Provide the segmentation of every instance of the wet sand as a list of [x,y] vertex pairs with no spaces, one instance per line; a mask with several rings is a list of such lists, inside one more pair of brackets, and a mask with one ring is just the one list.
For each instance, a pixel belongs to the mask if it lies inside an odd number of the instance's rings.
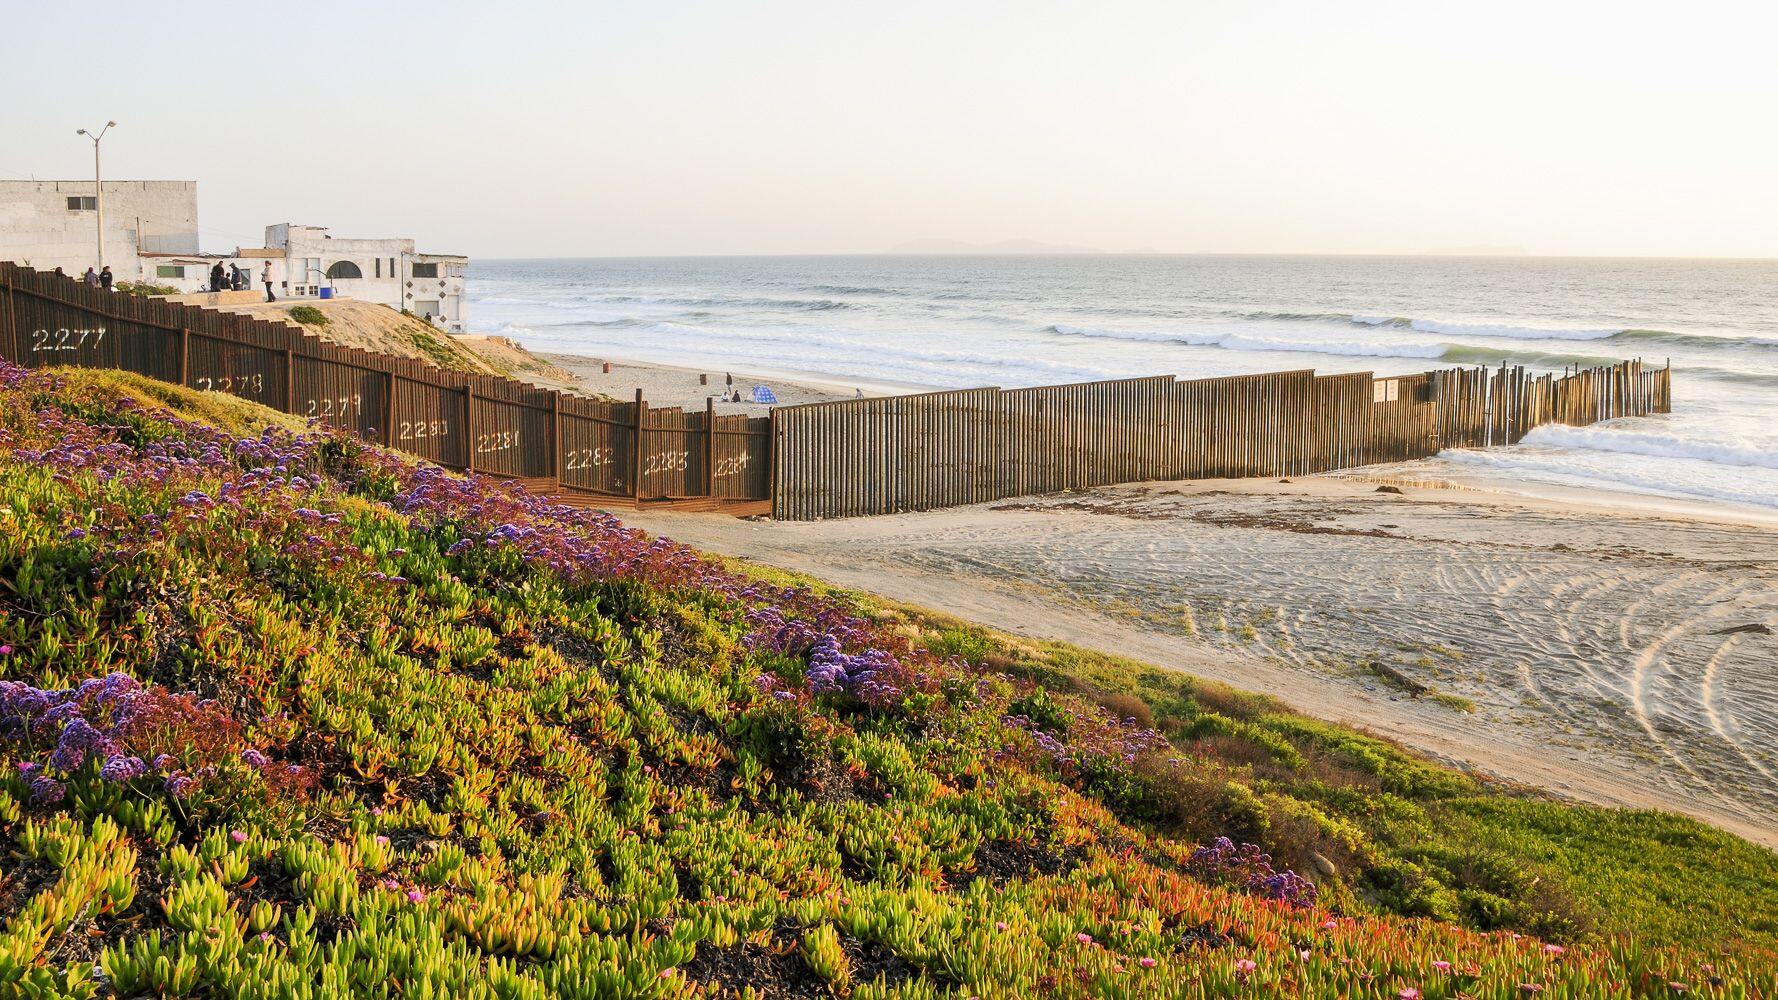
[[[859,391],[867,395],[881,395],[883,389],[839,380],[827,381],[812,377],[798,379],[719,369],[702,369],[644,362],[566,354],[538,354],[541,359],[572,374],[575,389],[621,400],[632,400],[637,389],[642,389],[646,400],[655,407],[678,406],[688,409],[704,409],[706,397],[717,396],[717,413],[767,416],[772,406],[751,401],[755,385],[769,386],[781,406],[853,398]],[[723,401],[732,388],[740,391],[744,401],[737,403]],[[609,375],[602,370],[605,362],[612,364]]]
[[1356,476],[1325,476],[1297,480],[1138,484],[909,515],[812,523],[789,523],[658,512],[626,512],[626,521],[712,551],[758,560],[1031,636],[1070,641],[1270,693],[1308,714],[1364,727],[1464,767],[1581,800],[1686,812],[1767,845],[1778,845],[1778,531],[1765,526],[1687,517],[1628,506],[1406,485],[1398,495]]

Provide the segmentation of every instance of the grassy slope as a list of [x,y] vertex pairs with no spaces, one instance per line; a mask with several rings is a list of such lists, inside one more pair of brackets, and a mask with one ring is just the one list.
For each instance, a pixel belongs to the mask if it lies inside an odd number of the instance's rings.
[[[848,621],[848,598],[762,588],[592,517],[470,488],[343,442],[270,436],[253,445],[139,407],[147,401],[241,434],[282,421],[241,403],[107,375],[48,380],[9,373],[0,396],[0,582],[0,676],[52,690],[116,670],[148,682],[154,710],[114,750],[170,755],[154,775],[106,781],[94,760],[56,773],[59,802],[19,774],[1,784],[0,983],[52,995],[104,990],[91,961],[123,992],[301,995],[319,985],[403,995],[674,996],[746,984],[765,996],[1312,995],[1518,996],[1529,983],[1552,995],[1670,995],[1669,978],[1705,994],[1774,988],[1772,950],[1753,935],[1773,915],[1772,856],[1681,819],[1605,813],[1499,793],[1372,738],[1284,713],[1263,699],[1066,647],[1014,641],[910,609],[865,607],[874,624]],[[1218,831],[1256,838],[1296,858],[1332,862],[1321,907],[1300,910],[1238,891],[1188,863],[1194,843]],[[846,639],[845,651],[882,650],[897,688],[810,692],[802,646],[776,654],[759,637],[802,621]],[[1564,955],[1515,936],[1387,913],[1441,908],[1472,923],[1504,922],[1578,936]],[[1128,716],[1150,711],[1175,747],[1122,756],[1136,729],[1108,718],[1100,703]],[[12,729],[0,749],[10,761],[41,762],[54,732]],[[1062,738],[1054,751],[1003,718],[1026,714]],[[1619,939],[1637,929],[1679,950]]]

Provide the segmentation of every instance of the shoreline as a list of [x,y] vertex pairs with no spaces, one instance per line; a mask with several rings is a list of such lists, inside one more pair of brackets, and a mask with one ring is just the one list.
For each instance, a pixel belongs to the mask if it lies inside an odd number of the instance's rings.
[[1375,479],[1327,476],[1135,484],[920,513],[818,522],[747,521],[668,511],[620,512],[625,522],[712,552],[776,566],[1026,636],[1067,641],[1275,696],[1310,716],[1360,726],[1468,770],[1594,804],[1679,811],[1778,849],[1778,690],[1767,667],[1778,646],[1778,535],[1761,527],[1596,502],[1527,497],[1463,486],[1381,492]]
[[[715,396],[717,413],[766,416],[772,405],[752,402],[751,393],[756,384],[769,387],[783,406],[927,391],[932,388],[809,373],[781,371],[750,366],[746,369],[666,363],[611,356],[533,351],[532,355],[573,375],[577,386],[621,400],[633,399],[635,390],[641,388],[647,401],[658,406],[679,406],[689,409],[703,409],[706,396]],[[722,397],[731,386],[742,393],[743,402],[727,402]],[[612,369],[608,375],[602,369],[607,363]]]

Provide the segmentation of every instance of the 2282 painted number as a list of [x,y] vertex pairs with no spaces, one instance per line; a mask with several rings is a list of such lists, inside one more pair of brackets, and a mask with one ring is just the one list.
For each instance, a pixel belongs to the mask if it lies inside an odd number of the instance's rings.
[[442,419],[434,420],[400,421],[398,440],[414,440],[443,437],[449,435],[449,422]]
[[103,327],[77,329],[61,328],[56,330],[40,329],[31,332],[32,342],[30,351],[37,352],[75,351],[87,346],[97,348],[104,338],[106,331]]
[[602,447],[590,447],[571,450],[566,455],[566,470],[575,470],[588,469],[611,464],[615,460],[614,449]]
[[264,375],[255,373],[250,375],[217,377],[201,376],[194,379],[194,387],[201,390],[236,394],[244,396],[257,396],[264,390]]
[[480,454],[496,453],[516,449],[519,444],[519,433],[515,431],[500,431],[477,435],[475,453]]

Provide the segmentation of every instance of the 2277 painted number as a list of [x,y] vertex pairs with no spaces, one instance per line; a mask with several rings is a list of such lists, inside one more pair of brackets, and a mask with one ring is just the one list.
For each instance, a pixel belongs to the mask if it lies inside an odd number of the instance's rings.
[[612,464],[615,460],[614,449],[603,447],[590,447],[571,450],[566,454],[565,470],[576,470],[589,469]]
[[443,437],[449,435],[449,422],[442,419],[434,420],[400,421],[398,440],[413,440]]
[[339,420],[355,416],[361,412],[362,396],[357,394],[347,396],[307,400],[306,416],[310,418]]
[[63,328],[55,330],[39,329],[32,332],[32,342],[30,350],[34,352],[50,352],[79,350],[83,347],[90,346],[96,348],[103,341],[106,331],[103,327],[87,329],[73,329]]
[[484,454],[502,452],[517,448],[519,444],[519,433],[515,431],[500,431],[478,435],[475,450],[476,454]]
[[201,376],[194,379],[194,387],[200,390],[239,394],[245,396],[257,396],[263,391],[264,385],[263,374],[215,377]]

